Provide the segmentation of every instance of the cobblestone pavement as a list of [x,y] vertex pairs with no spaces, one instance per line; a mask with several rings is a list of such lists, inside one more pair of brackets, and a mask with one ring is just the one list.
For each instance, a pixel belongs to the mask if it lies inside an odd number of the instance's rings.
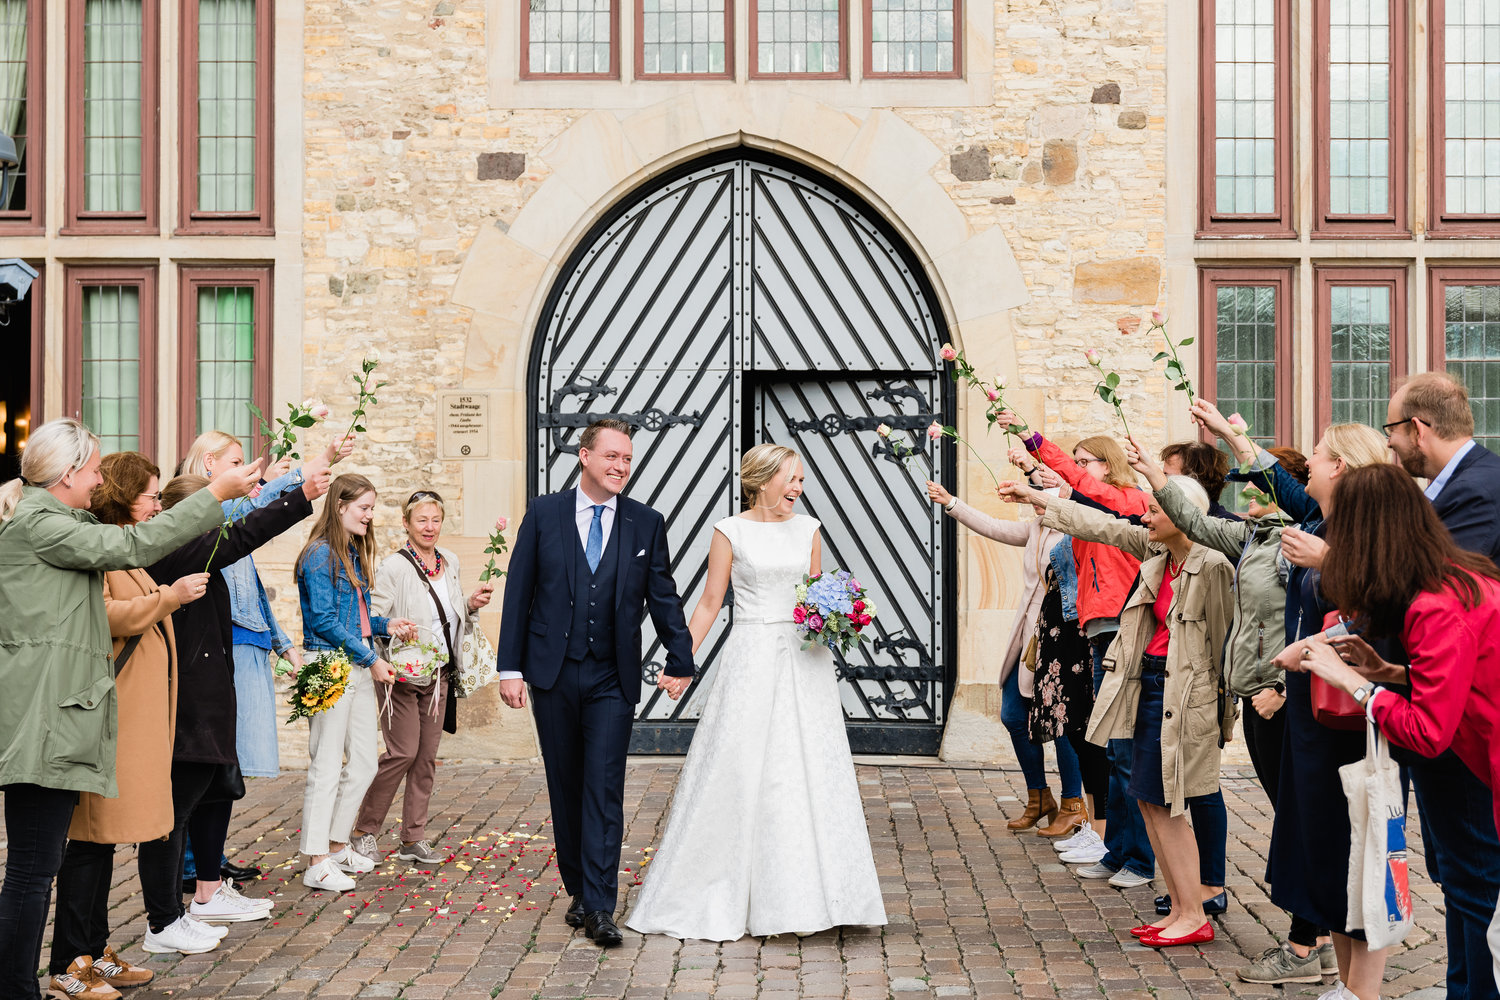
[[[731,998],[1108,997],[1112,1000],[1185,1000],[1190,997],[1273,996],[1282,988],[1239,984],[1232,970],[1270,945],[1288,921],[1265,897],[1261,880],[1269,828],[1268,806],[1248,768],[1229,768],[1223,785],[1230,812],[1230,911],[1217,920],[1218,939],[1205,948],[1154,952],[1134,942],[1127,929],[1146,918],[1160,886],[1121,891],[1072,876],[1043,837],[1006,831],[1004,821],[1019,812],[1024,789],[1018,771],[961,768],[904,760],[861,763],[858,771],[890,925],[717,945],[627,934],[624,946],[605,953],[566,927],[549,832],[544,776],[540,765],[441,764],[431,829],[450,862],[426,872],[391,861],[359,880],[357,891],[337,897],[303,888],[295,849],[304,776],[298,772],[252,782],[230,830],[235,860],[263,864],[269,873],[245,892],[276,899],[270,922],[233,925],[220,950],[200,956],[146,956],[139,947],[145,927],[132,849],[119,851],[111,914],[115,946],[158,976],[131,1000],[165,997],[284,997],[548,1000],[575,998]],[[1425,879],[1415,816],[1409,826],[1417,928],[1389,963],[1387,996],[1441,997],[1444,959],[1440,892]],[[628,769],[624,887],[636,880],[660,830],[681,761],[637,758]],[[1315,997],[1331,980],[1323,986],[1286,987],[1284,995]]]

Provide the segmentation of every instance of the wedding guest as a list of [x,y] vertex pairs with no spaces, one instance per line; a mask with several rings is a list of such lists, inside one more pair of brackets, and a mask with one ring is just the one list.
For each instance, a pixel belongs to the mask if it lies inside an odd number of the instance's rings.
[[[1367,748],[1364,734],[1324,726],[1314,717],[1308,677],[1294,673],[1285,676],[1284,737],[1267,871],[1272,903],[1319,929],[1332,929],[1340,984],[1363,1000],[1378,996],[1386,959],[1386,950],[1369,950],[1362,931],[1346,932],[1350,832],[1347,803],[1338,767],[1363,759]],[[1200,398],[1191,410],[1203,426],[1229,444],[1242,464],[1255,468],[1249,479],[1258,489],[1276,496],[1280,509],[1302,527],[1283,527],[1281,552],[1290,565],[1286,583],[1285,640],[1288,647],[1322,630],[1325,615],[1337,609],[1325,599],[1320,585],[1326,516],[1332,512],[1336,484],[1350,469],[1389,462],[1389,451],[1380,433],[1360,424],[1330,425],[1308,458],[1308,481],[1305,488],[1266,452],[1235,431],[1212,403]]]
[[[227,880],[198,875],[191,904],[185,911],[179,891],[185,844],[190,837],[198,859],[221,858],[233,801],[245,793],[238,762],[229,587],[220,571],[297,524],[312,513],[312,502],[326,491],[330,474],[326,459],[308,463],[302,486],[259,509],[245,507],[226,516],[220,527],[195,539],[147,567],[152,577],[167,579],[196,569],[208,572],[207,597],[172,613],[177,654],[182,666],[176,708],[171,773],[174,826],[167,839],[142,842],[138,849],[154,883],[142,876],[148,928],[142,948],[149,953],[196,953],[214,949],[223,934],[206,924],[267,919],[271,909],[270,901],[245,898]],[[168,510],[209,480],[185,474],[172,480],[162,491],[162,505]]]
[[1166,475],[1184,475],[1197,481],[1205,490],[1210,499],[1209,517],[1237,520],[1239,516],[1224,506],[1220,501],[1230,470],[1229,458],[1224,452],[1210,444],[1200,441],[1183,441],[1165,445],[1160,452],[1160,467]]
[[[1031,456],[1056,471],[1074,491],[1073,501],[1090,501],[1120,516],[1142,515],[1149,508],[1146,494],[1141,491],[1117,441],[1107,436],[1092,436],[1077,443],[1071,457],[1037,432],[1027,432],[1020,437]],[[1095,858],[1076,871],[1082,878],[1107,879],[1117,888],[1131,888],[1150,882],[1156,865],[1143,819],[1128,793],[1133,752],[1128,738],[1113,741],[1107,748],[1111,769],[1106,816],[1106,843],[1090,849]],[[1118,633],[1120,612],[1138,575],[1139,561],[1114,547],[1075,538],[1072,546],[1078,578],[1078,618],[1089,642],[1093,664],[1093,684],[1096,696],[1104,679],[1103,656]],[[1022,422],[1008,409],[997,416],[996,426],[1006,429]]]
[[927,481],[927,496],[950,516],[979,535],[1005,544],[1022,548],[1023,577],[1020,604],[1000,660],[1001,722],[1006,727],[1028,788],[1028,802],[1021,815],[1007,822],[1008,829],[1017,832],[1043,826],[1039,833],[1051,837],[1069,834],[1089,819],[1082,798],[1082,787],[1077,758],[1067,740],[1055,741],[1063,802],[1060,808],[1047,784],[1044,747],[1029,740],[1027,722],[1033,692],[1035,656],[1030,667],[1022,663],[1024,652],[1033,651],[1037,619],[1045,592],[1044,571],[1052,548],[1064,538],[1057,532],[1042,528],[1039,520],[1024,522],[1000,519],[984,514],[955,497],[941,483]]
[[[478,627],[478,612],[490,602],[493,586],[485,582],[464,598],[458,561],[451,551],[437,547],[446,511],[442,497],[434,490],[420,490],[410,495],[402,509],[406,541],[401,549],[385,558],[378,567],[370,608],[375,617],[402,617],[417,622],[419,640],[447,658],[436,673],[415,675],[402,670],[396,684],[376,686],[377,709],[386,750],[380,758],[376,774],[364,796],[352,834],[352,850],[375,863],[382,859],[377,838],[398,786],[405,780],[398,859],[423,864],[441,864],[445,857],[433,849],[427,831],[430,798],[435,777],[437,752],[442,732],[456,732],[456,697],[453,682],[464,632]],[[388,663],[395,661],[394,645],[381,642]],[[410,646],[405,651],[416,663],[421,655]]]
[[[1068,500],[1054,499],[1021,484],[1002,485],[1004,494],[1046,506],[1043,522],[1080,540],[1117,545],[1141,560],[1140,582],[1122,612],[1120,632],[1110,651],[1111,667],[1099,692],[1089,725],[1089,740],[1098,743],[1130,733],[1134,755],[1129,792],[1137,799],[1156,856],[1160,859],[1172,902],[1170,914],[1131,930],[1144,945],[1156,948],[1204,943],[1215,938],[1194,879],[1198,874],[1198,847],[1187,818],[1188,800],[1218,791],[1220,747],[1232,730],[1234,711],[1222,684],[1222,651],[1232,618],[1232,568],[1224,555],[1190,541],[1152,500],[1142,528]],[[1194,480],[1179,475],[1169,480],[1202,512],[1209,510],[1208,496]]]
[[[1321,583],[1328,600],[1361,626],[1366,637],[1398,637],[1411,665],[1386,662],[1363,638],[1313,639],[1287,660],[1352,695],[1390,741],[1431,759],[1453,750],[1489,793],[1500,778],[1500,571],[1488,557],[1460,548],[1411,477],[1388,464],[1352,469],[1336,487],[1337,509],[1328,517]],[[1471,974],[1477,965],[1500,980],[1500,908],[1494,909],[1489,927],[1489,956],[1467,952]],[[1462,803],[1446,803],[1427,819],[1440,838],[1471,822]],[[1378,982],[1354,991],[1363,1000],[1378,996]],[[1409,698],[1387,689],[1384,684],[1410,685]],[[1486,865],[1489,859],[1464,857],[1462,864]],[[1497,820],[1495,796],[1488,795],[1492,823]],[[1449,938],[1449,951],[1464,944]]]
[[259,475],[259,462],[188,498],[177,510],[136,526],[101,525],[88,513],[92,492],[101,483],[99,439],[77,420],[64,418],[47,422],[31,434],[21,461],[21,477],[0,486],[0,683],[10,695],[0,701],[0,788],[4,793],[7,847],[5,879],[0,891],[0,996],[39,1000],[38,970],[53,880],[61,864],[68,827],[80,792],[115,798],[116,708],[109,628],[103,597],[103,572],[145,565],[220,522],[220,502],[247,493]]
[[[1467,994],[1468,1000],[1498,1000],[1500,988],[1490,974],[1486,940],[1491,912],[1489,901],[1500,895],[1500,845],[1479,779],[1452,752],[1430,759],[1397,751],[1396,759],[1407,767],[1418,808],[1428,873],[1443,889],[1449,946],[1447,987],[1450,996]],[[1445,371],[1415,374],[1398,386],[1389,403],[1385,429],[1388,442],[1408,474],[1428,480],[1424,493],[1459,547],[1498,560],[1500,554],[1500,457],[1474,441],[1474,416],[1465,386]],[[1437,825],[1433,819],[1439,812],[1456,821]]]
[[362,475],[345,474],[332,481],[329,496],[295,565],[306,650],[317,653],[342,649],[354,666],[343,694],[332,707],[310,718],[309,763],[304,796],[301,850],[310,860],[302,879],[309,888],[341,892],[354,888],[352,875],[373,871],[374,861],[349,849],[350,832],[364,796],[376,774],[376,685],[391,686],[395,678],[391,665],[374,650],[372,639],[392,637],[409,642],[417,633],[413,621],[374,615],[370,608],[370,569],[375,565],[375,541],[371,530],[377,497],[374,485]]
[[[107,571],[103,578],[105,610],[112,637],[118,717],[117,743],[131,749],[116,758],[117,797],[107,798],[92,792],[81,793],[71,821],[63,861],[57,877],[55,918],[49,965],[51,992],[100,1000],[105,994],[98,983],[117,989],[141,986],[153,979],[153,972],[124,960],[109,942],[108,904],[116,845],[163,839],[173,828],[172,792],[170,776],[178,679],[171,613],[204,595],[209,578],[205,572],[188,573],[169,585],[158,585],[143,568]],[[102,524],[125,526],[143,523],[161,512],[159,469],[139,452],[119,452],[104,457],[99,470],[103,481],[91,497],[91,511]],[[142,885],[162,884],[142,871]],[[137,854],[138,866],[145,865],[144,856]]]

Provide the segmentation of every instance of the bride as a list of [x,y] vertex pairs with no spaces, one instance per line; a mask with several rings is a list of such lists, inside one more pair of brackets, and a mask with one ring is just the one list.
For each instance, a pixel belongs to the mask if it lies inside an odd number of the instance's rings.
[[[680,777],[667,827],[626,925],[639,932],[718,941],[783,933],[806,934],[842,925],[884,925],[886,918],[848,742],[832,653],[824,646],[805,651],[791,620],[795,586],[822,568],[818,520],[794,511],[805,479],[798,453],[781,445],[761,444],[746,452],[740,470],[747,511],[715,523],[704,592],[689,623],[695,652],[711,628],[731,582],[734,595],[733,624]],[[691,678],[663,677],[660,686],[677,699]]]

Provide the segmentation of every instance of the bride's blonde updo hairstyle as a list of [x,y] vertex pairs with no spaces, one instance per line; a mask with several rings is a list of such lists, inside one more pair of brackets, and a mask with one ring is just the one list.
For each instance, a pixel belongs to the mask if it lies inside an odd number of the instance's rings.
[[772,443],[764,443],[753,447],[743,455],[740,470],[743,506],[747,509],[751,508],[760,492],[773,482],[784,465],[790,460],[799,460],[801,455],[789,447]]

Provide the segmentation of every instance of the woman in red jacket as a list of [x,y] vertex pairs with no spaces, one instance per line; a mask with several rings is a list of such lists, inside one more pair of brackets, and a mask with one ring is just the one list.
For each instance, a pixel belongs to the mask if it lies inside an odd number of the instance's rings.
[[[1351,694],[1391,742],[1433,758],[1452,748],[1470,769],[1493,790],[1500,779],[1500,570],[1486,557],[1459,549],[1414,480],[1398,466],[1382,464],[1349,469],[1338,482],[1335,506],[1327,521],[1321,584],[1326,599],[1362,624],[1364,636],[1398,636],[1410,657],[1410,668],[1386,663],[1362,638],[1350,637],[1326,641],[1319,636],[1303,641],[1288,659]],[[1488,934],[1498,982],[1500,978],[1500,913],[1499,909]],[[1410,684],[1409,698],[1382,687],[1383,683]],[[1375,995],[1378,985],[1350,985],[1358,996]],[[1450,820],[1445,813],[1427,816],[1428,823],[1437,824]]]
[[[1085,878],[1106,878],[1116,887],[1129,888],[1148,883],[1154,875],[1155,860],[1140,812],[1128,790],[1133,749],[1131,740],[1110,740],[1107,749],[1111,765],[1105,842],[1081,845],[1070,841],[1066,861],[1088,862],[1077,873]],[[1118,441],[1108,436],[1093,436],[1078,442],[1070,456],[1037,432],[1022,433],[1021,439],[1032,456],[1058,473],[1073,490],[1072,499],[1124,516],[1145,514],[1149,508],[1149,497],[1136,486],[1135,476]],[[1073,549],[1078,578],[1076,602],[1080,625],[1088,639],[1093,660],[1095,694],[1103,681],[1103,656],[1120,628],[1119,616],[1139,571],[1139,560],[1109,545],[1075,539]],[[996,423],[1003,429],[1022,422],[1012,412],[1002,411]]]

